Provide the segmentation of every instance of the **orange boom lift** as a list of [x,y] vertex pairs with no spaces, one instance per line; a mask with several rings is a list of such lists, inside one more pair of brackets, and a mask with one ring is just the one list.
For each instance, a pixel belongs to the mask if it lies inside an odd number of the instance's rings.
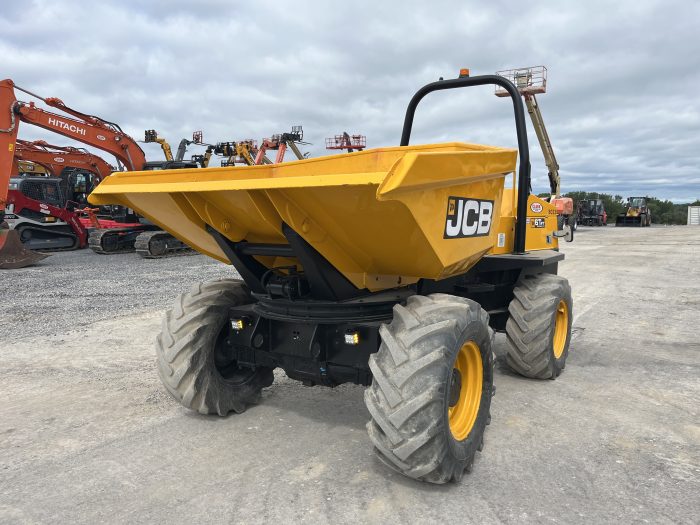
[[[547,68],[543,66],[536,66],[500,71],[495,74],[507,79],[515,85],[523,98],[541,148],[547,168],[551,194],[548,201],[556,207],[559,220],[559,231],[556,235],[564,237],[569,242],[573,240],[573,232],[576,228],[576,215],[574,211],[573,199],[561,196],[561,181],[559,173],[559,167],[535,94],[546,94],[547,80]],[[509,93],[500,86],[496,86],[495,95],[501,97],[508,97]]]

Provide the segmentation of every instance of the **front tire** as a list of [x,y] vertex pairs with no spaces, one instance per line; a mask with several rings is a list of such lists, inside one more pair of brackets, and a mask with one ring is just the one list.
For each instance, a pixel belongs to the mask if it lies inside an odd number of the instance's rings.
[[570,344],[573,307],[570,285],[565,278],[551,274],[527,275],[519,280],[513,290],[514,296],[508,307],[510,316],[506,324],[507,346],[506,362],[512,370],[525,377],[543,379],[554,379],[559,376],[565,366]]
[[167,311],[163,319],[161,332],[157,338],[156,349],[159,376],[169,393],[185,407],[203,414],[216,414],[223,416],[232,411],[243,413],[249,405],[258,401],[262,388],[269,386],[273,383],[273,370],[262,366],[254,370],[238,366],[227,350],[226,340],[231,329],[228,312],[231,306],[250,304],[252,300],[244,283],[236,280],[218,280],[195,285],[189,292],[181,295],[173,308]]
[[365,392],[365,402],[372,418],[367,426],[369,436],[380,459],[391,468],[411,478],[432,483],[443,483],[460,480],[465,470],[470,470],[477,450],[481,450],[485,428],[490,419],[490,406],[493,388],[493,359],[487,313],[474,301],[443,294],[435,294],[428,296],[411,296],[405,306],[394,306],[394,320],[380,328],[382,343],[377,353],[371,355],[369,363],[373,376],[373,383]]

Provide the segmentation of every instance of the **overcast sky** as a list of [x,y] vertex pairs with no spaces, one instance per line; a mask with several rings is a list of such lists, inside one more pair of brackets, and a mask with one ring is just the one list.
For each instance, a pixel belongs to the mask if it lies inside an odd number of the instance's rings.
[[[118,123],[133,137],[142,138],[144,129],[156,128],[176,148],[178,141],[201,129],[207,142],[267,137],[301,123],[312,155],[325,155],[324,138],[345,131],[366,134],[369,147],[398,145],[406,105],[414,91],[427,82],[456,76],[460,67],[469,67],[474,75],[508,68],[544,64],[549,70],[548,92],[538,98],[561,169],[563,191],[584,190],[632,195],[648,194],[684,203],[700,196],[700,1],[536,1],[442,2],[372,1],[331,2],[122,0],[118,1],[51,1],[4,2],[0,17],[0,75],[40,95],[60,97],[68,106]],[[412,142],[460,141],[515,146],[511,105],[487,87],[433,94],[418,109]],[[530,134],[535,192],[549,188],[543,160],[533,130]],[[19,137],[68,144],[67,140],[24,124]],[[163,158],[157,146],[143,145],[150,160]]]

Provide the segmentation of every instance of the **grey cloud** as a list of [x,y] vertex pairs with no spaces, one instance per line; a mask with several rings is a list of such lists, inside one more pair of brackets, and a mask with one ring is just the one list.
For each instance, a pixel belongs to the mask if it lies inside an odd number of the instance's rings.
[[[426,82],[455,75],[460,67],[470,67],[474,73],[488,73],[508,67],[543,64],[549,66],[549,92],[539,99],[561,167],[564,190],[608,191],[621,194],[648,193],[678,201],[700,198],[700,102],[695,92],[700,82],[700,39],[696,28],[700,7],[695,3],[671,1],[559,2],[501,0],[489,2],[294,2],[140,2],[130,0],[119,2],[36,1],[17,9],[9,7],[0,14],[0,53],[3,58],[3,75],[38,93],[62,98],[69,106],[118,122],[131,135],[139,138],[145,128],[156,128],[173,143],[201,128],[209,141],[264,137],[303,123],[312,154],[323,155],[323,138],[344,130],[366,133],[371,147],[397,144],[405,107],[413,92]],[[430,95],[416,117],[414,142],[457,140],[515,146],[510,104],[485,89],[474,92]],[[546,170],[533,133],[530,134],[535,191],[547,189]],[[26,126],[21,131],[23,137],[62,140]],[[148,144],[146,153],[158,159],[159,151]]]

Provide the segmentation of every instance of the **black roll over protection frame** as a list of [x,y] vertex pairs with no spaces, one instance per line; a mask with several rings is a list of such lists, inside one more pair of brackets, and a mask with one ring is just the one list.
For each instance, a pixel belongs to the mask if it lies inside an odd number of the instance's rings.
[[409,103],[406,111],[401,138],[400,146],[407,146],[409,142],[416,108],[422,99],[431,92],[442,90],[491,84],[500,86],[508,92],[513,102],[519,155],[518,188],[518,196],[514,243],[514,252],[518,254],[525,253],[527,203],[530,190],[530,183],[531,167],[529,157],[529,149],[523,103],[520,93],[513,83],[507,79],[498,75],[483,75],[472,77],[462,77],[455,79],[441,80],[425,85],[416,92]]

